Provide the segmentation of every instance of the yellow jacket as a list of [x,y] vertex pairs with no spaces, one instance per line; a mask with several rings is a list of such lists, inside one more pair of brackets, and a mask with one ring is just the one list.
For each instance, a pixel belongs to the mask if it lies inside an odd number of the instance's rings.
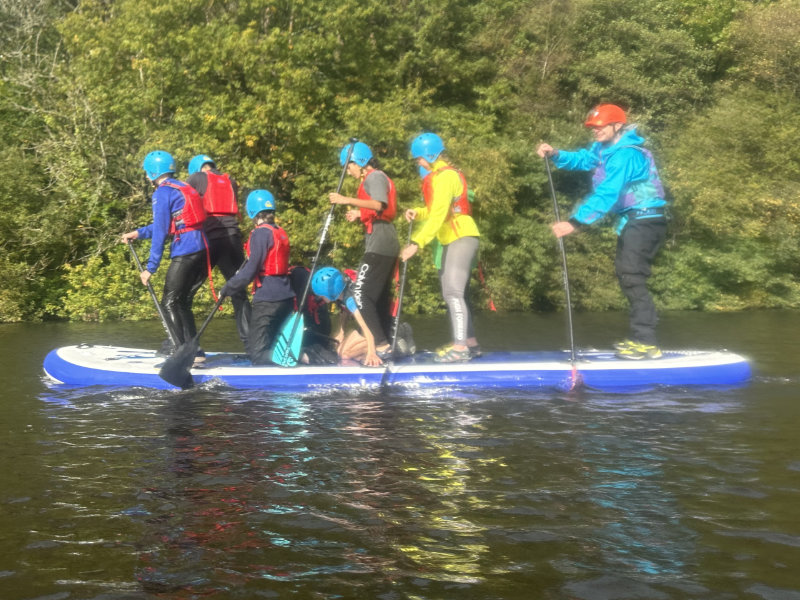
[[424,221],[423,226],[413,234],[412,241],[421,248],[428,244],[435,238],[443,245],[447,245],[462,237],[473,236],[480,236],[476,223],[470,215],[455,213],[451,215],[450,209],[453,202],[459,198],[465,191],[459,173],[453,169],[446,169],[438,173],[434,172],[449,166],[445,160],[438,159],[432,166],[431,197],[424,207],[413,209],[417,212],[416,220]]

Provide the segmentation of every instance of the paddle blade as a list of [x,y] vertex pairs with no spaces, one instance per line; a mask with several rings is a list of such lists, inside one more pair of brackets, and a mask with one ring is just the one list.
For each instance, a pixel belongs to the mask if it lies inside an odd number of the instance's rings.
[[282,326],[276,338],[271,358],[274,363],[280,366],[288,367],[292,367],[296,365],[300,356],[304,331],[304,321],[302,313],[297,312],[288,317]]
[[180,345],[172,355],[166,359],[159,372],[159,376],[165,381],[173,385],[182,389],[190,389],[194,384],[190,371],[200,345],[195,337],[193,340],[187,343]]

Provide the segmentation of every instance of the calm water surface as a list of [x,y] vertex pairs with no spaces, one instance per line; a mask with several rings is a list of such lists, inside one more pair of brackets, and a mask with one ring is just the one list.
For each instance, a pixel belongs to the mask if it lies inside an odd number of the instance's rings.
[[[751,386],[728,390],[669,389],[629,395],[438,389],[415,394],[344,393],[284,394],[210,386],[181,393],[138,388],[65,390],[48,387],[41,374],[42,358],[52,347],[81,342],[155,346],[162,340],[158,323],[98,325],[1,325],[0,340],[6,367],[0,374],[3,410],[0,420],[0,600],[301,598],[326,599],[715,599],[800,600],[800,414],[799,313],[760,312],[728,315],[668,314],[661,320],[664,347],[729,348],[752,358],[756,374]],[[486,348],[563,349],[565,334],[561,315],[483,315],[477,327]],[[624,314],[577,315],[575,336],[582,347],[605,347],[624,332]],[[206,348],[237,350],[233,320],[215,321],[202,341]],[[445,340],[443,318],[413,320],[419,347],[433,347]]]

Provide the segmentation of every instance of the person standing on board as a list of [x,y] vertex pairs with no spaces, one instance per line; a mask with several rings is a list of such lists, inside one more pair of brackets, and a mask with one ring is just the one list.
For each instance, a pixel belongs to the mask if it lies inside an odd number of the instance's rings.
[[[173,178],[176,171],[174,158],[165,151],[158,150],[147,153],[142,166],[148,179],[155,187],[152,197],[153,223],[122,235],[122,243],[137,239],[152,239],[150,254],[145,268],[140,275],[143,286],[147,284],[160,265],[166,241],[171,237],[170,262],[166,275],[161,303],[170,322],[170,327],[178,343],[183,344],[191,340],[196,334],[196,327],[192,309],[193,298],[207,276],[207,253],[203,227],[205,217],[202,202],[197,191],[186,183]],[[163,347],[161,353],[170,354],[175,348]]]
[[472,269],[477,257],[480,233],[471,213],[466,179],[462,173],[453,167],[442,157],[445,147],[441,138],[433,133],[423,133],[414,139],[411,145],[411,153],[417,164],[423,177],[422,184],[423,207],[407,210],[404,215],[407,221],[419,219],[425,222],[414,232],[411,243],[403,249],[400,260],[407,261],[436,237],[443,248],[441,261],[440,280],[443,297],[448,308],[451,326],[452,345],[443,349],[434,359],[438,362],[456,362],[467,361],[479,352],[473,329],[471,313],[465,296]]
[[[211,267],[217,266],[227,282],[233,277],[245,260],[238,215],[238,184],[226,173],[219,172],[213,159],[209,155],[200,154],[193,157],[189,162],[187,183],[197,190],[202,198],[206,214],[204,229],[209,246],[209,257]],[[246,290],[242,290],[231,297],[239,337],[246,349],[251,308]]]
[[589,113],[584,125],[592,130],[595,142],[587,148],[574,151],[557,150],[545,142],[537,147],[539,157],[551,159],[557,168],[576,171],[593,171],[592,192],[577,205],[568,220],[554,223],[551,228],[557,237],[563,237],[597,221],[608,213],[618,215],[615,269],[620,286],[630,305],[630,327],[629,338],[615,345],[618,357],[629,359],[658,358],[662,356],[656,337],[657,312],[647,285],[652,263],[666,236],[665,194],[652,154],[643,147],[644,139],[637,133],[635,124],[628,126],[624,109],[612,104],[600,104]]
[[[391,282],[400,249],[396,230],[392,222],[396,213],[396,191],[393,181],[381,170],[369,147],[361,141],[353,145],[347,172],[353,177],[359,180],[360,184],[355,199],[335,192],[329,195],[330,204],[345,204],[355,207],[347,211],[346,218],[350,222],[361,220],[365,230],[365,251],[357,272],[357,278],[353,287],[355,302],[369,329],[374,334],[377,353],[384,353],[390,350],[392,316],[391,311]],[[344,168],[350,144],[342,148],[340,155],[340,165]]]
[[287,232],[275,223],[276,204],[272,193],[264,189],[256,189],[248,195],[246,203],[247,214],[256,223],[246,245],[247,259],[236,275],[230,278],[220,291],[222,297],[232,296],[246,289],[247,285],[252,282],[254,290],[248,339],[246,348],[252,364],[257,365],[271,364],[271,348],[283,322],[293,312],[295,294],[289,278],[289,265],[290,245]]

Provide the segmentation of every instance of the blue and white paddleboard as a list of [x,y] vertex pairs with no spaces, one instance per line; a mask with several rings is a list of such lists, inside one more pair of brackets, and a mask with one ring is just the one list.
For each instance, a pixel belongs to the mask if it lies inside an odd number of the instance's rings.
[[[354,363],[330,366],[297,365],[293,367],[253,366],[245,356],[229,353],[207,353],[205,364],[190,371],[196,385],[215,380],[237,388],[259,388],[275,390],[311,390],[334,387],[376,388],[382,385],[409,387],[440,386],[512,388],[570,388],[575,376],[568,352],[490,352],[469,362],[444,364],[434,363],[432,353],[422,353],[401,359],[387,367],[371,368]],[[631,391],[662,386],[737,386],[747,383],[752,375],[750,365],[744,357],[725,351],[665,351],[662,359],[634,361],[616,358],[612,352],[592,351],[579,353],[576,364],[578,381],[590,388],[603,391]],[[96,385],[120,387],[140,386],[167,389],[174,388],[158,376],[164,360],[152,350],[81,344],[54,349],[44,359],[44,371],[55,382],[76,386]]]

